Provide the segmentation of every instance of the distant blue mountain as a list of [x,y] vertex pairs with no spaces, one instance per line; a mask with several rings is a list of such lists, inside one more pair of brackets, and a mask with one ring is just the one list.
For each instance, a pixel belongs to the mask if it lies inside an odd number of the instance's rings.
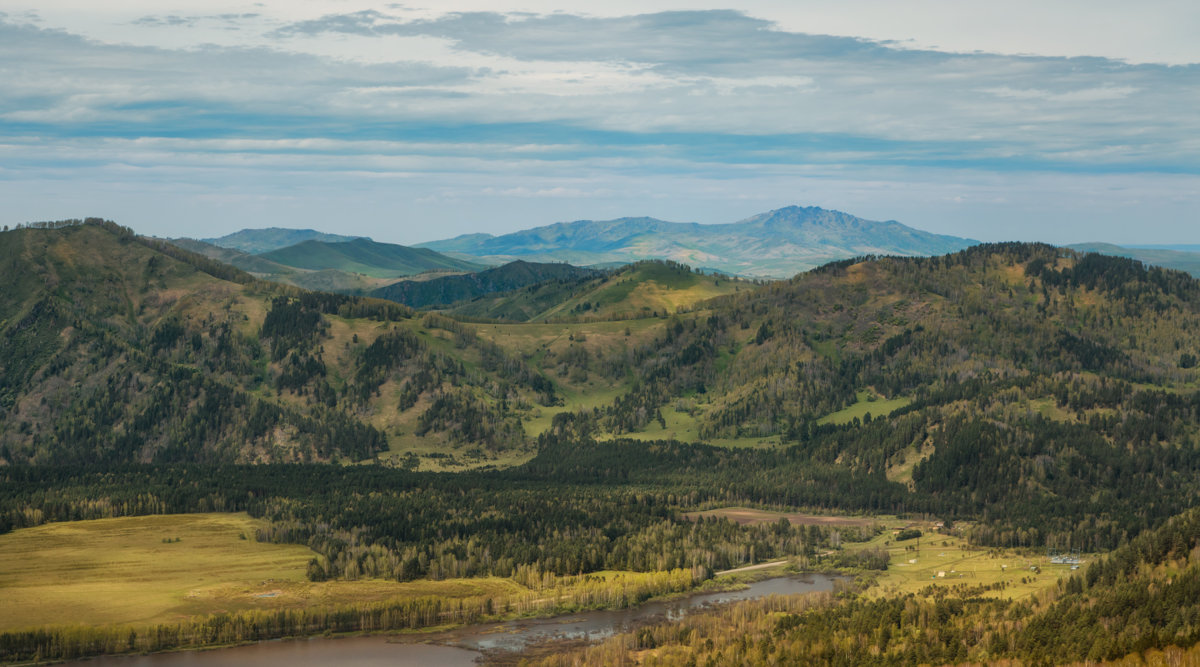
[[1200,250],[1200,245],[1190,245],[1166,246],[1121,246],[1105,243],[1083,243],[1067,246],[1077,251],[1124,257],[1140,261],[1144,264],[1184,271],[1195,277],[1200,278],[1200,252],[1180,250],[1179,248],[1193,247]]
[[923,232],[894,221],[880,222],[862,219],[842,212],[812,207],[792,206],[763,213],[738,222],[723,224],[678,223],[643,217],[600,221],[585,220],[559,223],[498,236],[474,234],[417,245],[444,253],[457,253],[496,262],[517,259],[545,262],[568,262],[575,265],[598,265],[613,262],[631,262],[647,259],[667,259],[737,275],[787,277],[833,260],[869,254],[908,255],[937,255],[957,251],[978,242],[969,239]]
[[330,243],[339,242],[346,242],[365,237],[349,236],[325,233],[310,229],[293,229],[273,227],[260,229],[245,229],[218,238],[200,239],[206,243],[225,248],[229,248],[252,254],[260,254],[287,247],[306,241],[317,241]]

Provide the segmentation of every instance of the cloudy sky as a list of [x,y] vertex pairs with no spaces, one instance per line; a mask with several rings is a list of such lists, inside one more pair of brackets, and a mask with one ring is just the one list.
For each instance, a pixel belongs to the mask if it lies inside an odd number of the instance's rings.
[[713,2],[654,0],[590,3],[460,0],[416,5],[345,0],[187,1],[155,0],[5,0],[0,9],[0,223],[101,215],[154,235],[207,237],[247,227],[308,227],[409,244],[477,231],[499,233],[565,220],[647,215],[675,221],[728,222],[790,204],[819,206],[982,240],[1109,241],[1123,243],[1200,243],[1200,10],[1194,0],[1091,1],[863,0]]

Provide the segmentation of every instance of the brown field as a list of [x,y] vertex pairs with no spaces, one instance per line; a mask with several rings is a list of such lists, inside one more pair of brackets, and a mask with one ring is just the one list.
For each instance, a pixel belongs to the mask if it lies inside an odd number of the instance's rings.
[[691,520],[701,517],[723,517],[731,520],[741,525],[752,525],[777,522],[781,518],[785,518],[793,525],[813,525],[865,527],[873,525],[878,520],[865,517],[857,517],[818,515],[769,511],[743,507],[732,507],[719,509],[685,513],[683,517]]

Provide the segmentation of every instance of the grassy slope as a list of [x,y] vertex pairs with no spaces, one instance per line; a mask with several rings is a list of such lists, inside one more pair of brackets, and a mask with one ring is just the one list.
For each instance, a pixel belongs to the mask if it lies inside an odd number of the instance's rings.
[[750,287],[747,283],[722,277],[705,276],[680,267],[657,262],[642,262],[617,273],[585,292],[576,294],[536,316],[534,321],[555,321],[572,317],[599,319],[642,317],[658,312],[673,313],[680,309],[686,309],[702,301]]
[[448,269],[468,271],[479,270],[480,266],[445,256],[430,250],[376,242],[364,239],[338,243],[327,243],[316,241],[308,241],[262,254],[263,258],[288,266],[315,271],[330,269],[358,273],[377,278],[392,278],[419,273],[435,269]]
[[856,418],[861,419],[867,414],[871,414],[873,418],[885,416],[911,403],[911,398],[901,397],[886,399],[881,397],[871,390],[863,390],[858,393],[857,402],[843,409],[825,416],[818,420],[818,424],[848,424]]
[[[765,291],[796,294],[767,319],[775,316],[775,330],[792,321],[829,332],[824,339],[804,338],[801,345],[751,344],[757,324],[731,330],[732,342],[719,348],[714,366],[722,376],[729,372],[736,379],[711,383],[707,395],[670,398],[662,408],[666,427],[652,421],[640,432],[626,436],[649,440],[665,437],[697,442],[706,416],[739,399],[762,377],[798,360],[820,357],[832,359],[872,349],[882,339],[916,325],[947,327],[961,317],[956,303],[926,289],[899,294],[887,263],[850,265],[845,271],[818,273]],[[545,430],[556,413],[607,406],[636,381],[634,374],[612,377],[596,372],[595,358],[608,351],[647,344],[658,336],[667,320],[657,317],[613,321],[602,318],[694,305],[718,291],[735,292],[734,300],[747,304],[759,299],[750,284],[699,275],[664,263],[643,263],[612,276],[586,294],[577,295],[540,317],[568,323],[462,325],[528,363],[554,382],[566,404],[552,407],[532,405],[513,409],[531,438]],[[216,279],[171,260],[152,276],[141,245],[114,243],[99,229],[82,228],[60,232],[12,231],[5,238],[23,237],[25,246],[5,244],[4,250],[34,258],[19,266],[46,265],[44,275],[22,269],[12,271],[11,286],[0,298],[11,323],[29,312],[38,291],[51,283],[75,302],[95,303],[102,297],[111,300],[113,314],[99,319],[119,330],[156,327],[169,315],[193,322],[228,321],[247,337],[256,338],[272,294],[270,286],[241,286]],[[461,453],[440,438],[414,435],[418,416],[429,404],[428,396],[408,411],[397,410],[400,377],[386,382],[357,415],[386,433],[392,457],[412,452],[424,456],[423,469],[445,469],[517,463],[529,457],[530,451],[482,459],[439,461],[437,455]],[[434,349],[472,369],[479,369],[479,351],[455,344],[449,332],[427,330],[420,317],[385,326],[377,322],[327,316],[329,337],[320,341],[329,384],[339,392],[353,376],[357,356],[391,326],[411,330]],[[978,276],[998,296],[998,313],[1041,299],[1028,285],[1021,266],[993,265]],[[844,423],[869,412],[878,417],[905,405],[905,397],[870,401],[862,387],[855,403],[827,408],[820,423]],[[554,361],[573,346],[585,348],[594,358],[584,380],[561,371]],[[769,446],[780,442],[778,435],[735,437],[728,429],[704,441],[723,446]],[[274,392],[267,381],[249,388],[259,398],[306,410],[310,400],[301,394]],[[930,453],[914,449],[888,463],[891,480],[910,481],[913,464]],[[20,419],[52,418],[36,391],[20,400]],[[1031,395],[1027,405],[1052,418],[1075,422],[1075,415],[1050,406],[1045,398]],[[977,373],[986,362],[971,355],[951,361],[956,372]],[[963,300],[969,307],[984,285],[966,284]],[[1138,347],[1161,346],[1169,337],[1142,336]],[[1106,296],[1089,291],[1077,296],[1084,307]],[[1197,372],[1171,368],[1174,379],[1194,378]],[[1138,362],[1163,354],[1156,350],[1139,350]],[[277,364],[267,364],[264,378],[278,371]],[[62,242],[46,244],[50,235],[67,237]],[[83,376],[63,376],[72,383]],[[54,339],[50,334],[29,340]]]
[[642,262],[622,268],[605,277],[564,282],[552,281],[450,305],[446,310],[450,314],[473,318],[484,318],[539,322],[595,321],[650,317],[690,309],[705,300],[752,288],[752,284],[741,280],[697,274],[683,266],[661,262]]
[[[665,321],[657,318],[637,319],[639,320],[556,324],[537,323],[523,324],[480,324],[473,327],[479,335],[535,363],[539,363],[549,357],[563,353],[572,346],[579,346],[596,355],[607,348],[645,344],[661,333]],[[557,383],[564,401],[560,406],[537,406],[523,416],[524,428],[529,436],[536,436],[548,429],[555,414],[606,407],[629,388],[633,378],[625,376],[609,380],[593,372],[585,382],[572,382],[569,377],[558,377],[547,367],[542,371]]]
[[[13,378],[21,382],[16,366],[43,364],[71,343],[78,332],[66,325],[75,320],[116,332],[123,338],[135,336],[137,331],[152,331],[170,319],[203,324],[198,331],[207,336],[209,322],[225,323],[250,340],[257,339],[272,298],[279,292],[269,284],[241,285],[218,279],[181,262],[160,255],[132,241],[118,240],[108,231],[91,225],[59,230],[21,230],[5,233],[0,244],[0,260],[13,268],[0,291],[0,331],[16,326],[47,299],[56,299],[87,309],[78,313],[60,305],[63,322],[44,319],[46,330],[24,326],[21,335],[9,337]],[[128,357],[108,358],[97,367],[90,362],[92,352],[86,346],[62,358],[76,359],[45,377],[33,376],[33,384],[14,398],[15,408],[7,425],[15,428],[20,421],[51,422],[56,401],[71,400],[73,386],[86,391],[104,383],[108,372],[122,372],[122,367],[104,364],[130,364]],[[330,337],[321,340],[330,384],[339,391],[354,374],[357,355],[390,328],[372,319],[350,319],[326,315]],[[419,415],[414,409],[400,415],[395,408],[395,396],[385,392],[365,407],[365,420],[385,429],[395,450],[428,453],[450,449],[444,441],[432,436],[417,441],[400,439],[399,433],[411,433]],[[266,382],[247,382],[247,378],[210,374],[209,379],[228,384],[268,402],[309,410],[309,398],[292,392],[275,392],[268,379],[281,365],[260,359]],[[424,332],[419,335],[470,366],[478,353],[443,343],[445,332]],[[407,319],[393,325],[423,332],[421,322]],[[287,448],[289,433],[281,430],[279,444]],[[23,438],[10,430],[11,445]],[[0,430],[0,445],[6,436]]]
[[264,279],[290,284],[305,289],[356,295],[364,295],[394,282],[396,278],[380,278],[364,274],[334,269],[312,271],[295,270],[285,275],[268,274],[263,276]]
[[[41,249],[35,236],[51,232],[24,232],[50,273],[18,291],[31,298],[48,282],[68,286],[81,275],[110,275],[103,284],[128,286],[114,293],[112,310],[128,314],[108,321],[112,325],[129,330],[142,327],[153,328],[172,315],[194,322],[225,319],[246,337],[256,339],[272,293],[264,286],[246,288],[216,279],[172,261],[165,276],[153,281],[141,276],[146,260],[144,249],[134,244],[113,244],[101,229],[82,228],[61,233],[68,237]],[[613,347],[643,345],[658,335],[665,320],[656,317],[623,321],[604,321],[599,317],[689,306],[702,298],[750,287],[744,283],[708,277],[662,263],[646,263],[634,266],[567,304],[602,304],[585,315],[592,321],[569,324],[467,325],[537,367],[543,359],[577,344],[596,356]],[[361,417],[386,433],[391,448],[385,458],[414,453],[423,457],[422,468],[454,470],[483,465],[512,465],[526,460],[532,452],[509,452],[500,457],[464,458],[437,436],[415,436],[417,418],[430,402],[425,399],[406,412],[397,410],[399,383],[387,382]],[[606,378],[592,371],[585,381],[555,374],[553,368],[545,365],[541,372],[554,380],[565,400],[563,406],[534,406],[521,412],[526,431],[532,438],[546,429],[557,412],[605,407],[629,387],[633,377]],[[389,328],[373,321],[325,316],[330,325],[328,338],[322,341],[329,384],[339,391],[353,375],[357,355]],[[415,332],[433,348],[476,368],[477,354],[449,343],[447,332],[427,331],[418,318],[391,325]],[[633,437],[697,439],[694,420],[668,410],[670,425],[665,432],[654,423],[646,432]],[[304,409],[308,399],[290,392],[277,393],[265,382],[248,389],[263,400]],[[41,415],[40,394],[34,392],[23,402],[22,417]],[[717,442],[733,446],[761,444],[753,438]],[[266,377],[277,371],[277,363],[264,366]],[[79,252],[83,245],[99,251],[94,253]]]
[[443,308],[443,312],[458,317],[516,322],[527,322],[535,320],[540,315],[579,293],[588,291],[604,282],[604,278],[593,278],[574,281],[551,281],[535,284],[509,291],[484,295],[474,299],[450,304]]

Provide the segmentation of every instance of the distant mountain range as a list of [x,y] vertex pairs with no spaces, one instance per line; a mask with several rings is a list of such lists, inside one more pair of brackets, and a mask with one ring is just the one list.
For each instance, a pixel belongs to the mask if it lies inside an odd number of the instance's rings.
[[359,238],[348,241],[332,242],[309,240],[258,255],[263,259],[287,266],[314,271],[323,270],[335,270],[357,273],[377,278],[393,278],[412,275],[431,270],[466,271],[478,271],[484,269],[483,265],[449,257],[432,250],[378,242],[365,238]]
[[1074,250],[1135,259],[1149,265],[1154,265],[1186,272],[1195,277],[1200,278],[1200,252],[1183,249],[1194,248],[1200,251],[1200,246],[1179,245],[1172,249],[1142,246],[1121,246],[1107,243],[1091,242],[1066,246]]
[[1200,252],[1200,244],[1125,244],[1124,248],[1141,249],[1158,249],[1191,252]]
[[[230,265],[264,279],[310,289],[361,295],[402,278],[432,271],[444,271],[458,273],[480,271],[485,266],[446,256],[431,250],[377,242],[365,237],[337,237],[333,235],[322,235],[344,239],[340,241],[303,240],[293,245],[256,254],[192,239],[172,239],[171,244]],[[222,239],[235,238],[242,246],[263,248],[290,236],[285,232],[296,232],[300,236],[321,233],[310,230],[284,230],[275,228],[264,230],[243,230]]]
[[[673,260],[707,272],[756,277],[785,278],[831,261],[862,255],[942,255],[977,243],[970,239],[924,232],[894,221],[878,222],[823,208],[791,206],[763,213],[732,224],[674,223],[647,217],[563,222],[498,236],[476,233],[410,247],[373,241],[367,237],[330,234],[309,229],[249,229],[207,240],[177,239],[172,243],[264,278],[311,289],[381,297],[418,307],[438,307],[522,288],[547,280],[584,279],[586,269],[612,269],[647,259]],[[1094,242],[1067,246],[1075,250],[1129,258],[1200,277],[1200,246],[1123,246]],[[519,309],[523,313],[537,309],[528,303]],[[417,275],[445,271],[451,276]],[[484,308],[481,303],[465,310]]]
[[224,263],[232,265],[244,271],[255,274],[285,274],[293,272],[290,268],[255,255],[238,249],[219,246],[206,241],[184,238],[169,240],[175,245],[190,251]]
[[738,222],[723,224],[678,223],[643,217],[600,221],[585,220],[559,223],[503,235],[471,234],[416,246],[491,263],[521,259],[544,262],[553,261],[588,266],[614,262],[627,263],[645,259],[668,259],[703,269],[748,276],[787,277],[834,260],[863,255],[941,255],[976,244],[975,240],[920,231],[894,221],[880,222],[862,219],[846,213],[814,207],[791,206],[763,213]]
[[201,241],[219,247],[232,249],[251,254],[259,254],[291,246],[306,241],[318,241],[330,243],[350,241],[366,237],[348,236],[325,233],[310,229],[293,229],[272,227],[259,229],[245,229],[217,238],[200,239]]

